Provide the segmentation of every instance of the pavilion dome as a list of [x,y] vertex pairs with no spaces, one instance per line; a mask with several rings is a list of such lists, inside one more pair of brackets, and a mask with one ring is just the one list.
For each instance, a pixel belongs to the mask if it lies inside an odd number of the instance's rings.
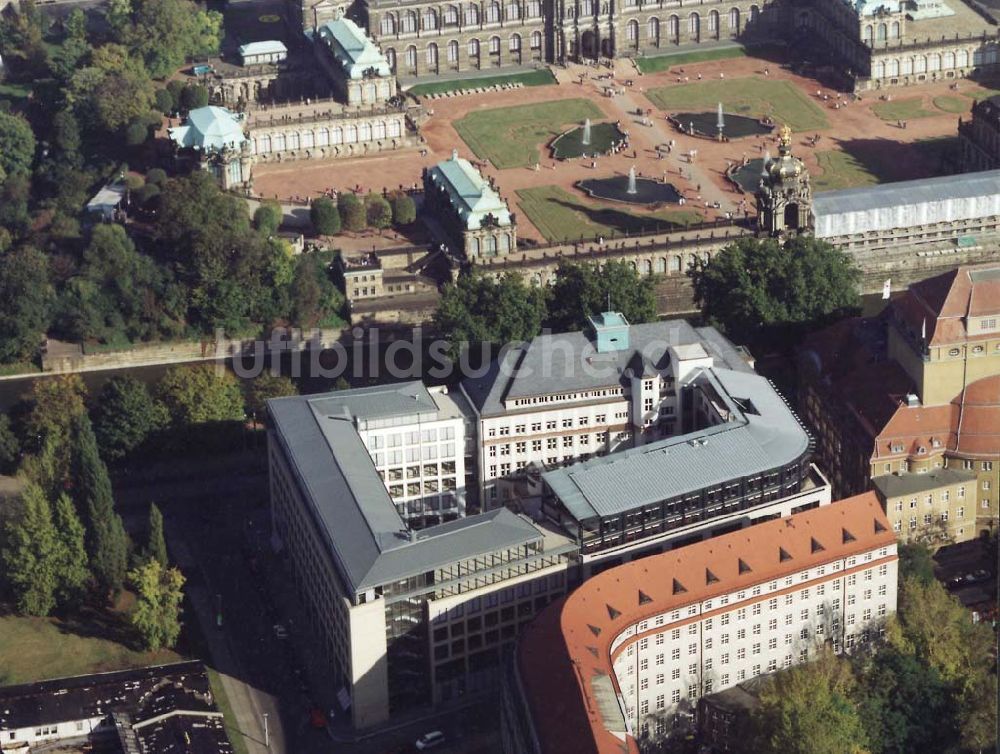
[[169,136],[178,146],[207,151],[220,151],[225,148],[237,149],[246,141],[241,116],[224,108],[213,106],[207,106],[190,111],[186,124],[169,130]]

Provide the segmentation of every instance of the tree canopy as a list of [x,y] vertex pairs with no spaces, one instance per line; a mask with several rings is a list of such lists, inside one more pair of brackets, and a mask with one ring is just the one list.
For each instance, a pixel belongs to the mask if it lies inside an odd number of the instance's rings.
[[636,324],[653,321],[657,318],[657,304],[655,294],[656,278],[639,274],[633,266],[626,262],[609,261],[600,268],[593,264],[581,264],[569,262],[561,262],[556,273],[556,280],[551,291],[547,325],[555,332],[580,331],[589,327],[588,318],[609,310],[622,313],[630,323]]
[[33,163],[36,144],[35,136],[28,121],[18,115],[0,111],[0,181],[16,173],[29,173]]
[[58,561],[60,544],[53,522],[51,508],[44,491],[38,485],[31,483],[22,492],[19,514],[9,519],[4,536],[5,543],[0,555],[4,568],[5,579],[14,596],[18,612],[28,615],[41,616],[48,615],[56,605],[56,591],[59,585]]
[[158,386],[158,393],[176,426],[188,426],[208,422],[231,421],[241,421],[245,418],[243,394],[238,381],[232,374],[211,364],[192,366],[176,366],[167,371]]
[[143,60],[154,78],[165,78],[191,57],[218,53],[222,30],[222,15],[216,12],[200,10],[196,4],[187,0],[112,0],[108,13],[109,21],[119,40]]
[[833,318],[855,312],[859,306],[858,286],[860,275],[849,255],[820,240],[801,235],[781,244],[775,239],[742,238],[724,248],[707,262],[698,259],[690,273],[693,280],[696,300],[708,320],[722,327],[728,336],[738,342],[754,342],[779,333],[793,334],[801,329],[821,325]]
[[129,580],[137,591],[137,601],[131,615],[132,624],[140,635],[146,648],[151,651],[174,646],[179,638],[181,627],[180,617],[183,594],[184,577],[178,569],[166,567],[153,557],[129,573]]
[[477,270],[461,276],[457,283],[447,284],[443,290],[438,310],[434,313],[434,324],[451,342],[451,357],[457,357],[463,344],[480,343],[502,344],[527,340],[538,334],[546,314],[546,294],[542,289],[526,285],[521,277],[514,273],[508,273],[495,280]]
[[[48,326],[51,314],[51,302],[54,297],[53,288],[49,281],[49,263],[44,254],[31,246],[22,246],[0,256],[0,361],[11,362],[27,358],[35,353]],[[0,207],[5,202],[0,195]]]
[[167,426],[170,419],[167,409],[160,401],[154,399],[146,385],[127,375],[113,377],[105,386],[101,392],[96,414],[94,429],[103,456],[112,461],[117,461],[127,456],[142,445],[151,435]]

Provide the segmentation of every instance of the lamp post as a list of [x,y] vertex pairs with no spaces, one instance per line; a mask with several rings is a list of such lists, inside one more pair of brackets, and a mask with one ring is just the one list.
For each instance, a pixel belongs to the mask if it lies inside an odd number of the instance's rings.
[[265,748],[269,748],[269,740],[268,717],[268,713],[262,713],[263,717],[264,737],[264,742]]

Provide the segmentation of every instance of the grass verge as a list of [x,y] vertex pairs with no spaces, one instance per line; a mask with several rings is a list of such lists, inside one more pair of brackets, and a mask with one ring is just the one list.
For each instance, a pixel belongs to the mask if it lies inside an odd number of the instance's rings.
[[817,151],[816,156],[822,173],[812,178],[813,190],[822,191],[836,190],[878,184],[878,178],[853,156],[841,151]]
[[406,91],[416,96],[423,96],[451,91],[458,91],[504,84],[519,83],[526,87],[543,86],[557,83],[555,78],[549,70],[546,68],[533,71],[509,75],[462,79],[414,85]]
[[490,161],[498,168],[528,167],[539,160],[539,145],[544,144],[571,125],[581,124],[587,118],[598,121],[606,116],[591,100],[577,98],[558,100],[536,104],[474,111],[454,123],[456,131],[475,154],[481,159]]
[[954,114],[964,114],[970,110],[971,104],[968,100],[962,97],[947,95],[942,95],[933,99],[933,105],[940,110]]
[[226,733],[234,749],[234,754],[248,754],[248,749],[243,735],[237,726],[236,719],[221,678],[216,670],[206,665],[209,679],[214,699],[219,711],[223,714]]
[[702,217],[697,211],[680,209],[636,214],[611,206],[586,203],[576,196],[557,186],[544,186],[518,190],[519,206],[543,236],[550,242],[576,241],[582,239],[589,240],[601,235],[609,237],[681,227],[702,221]]
[[766,79],[762,77],[705,81],[652,89],[646,93],[650,101],[658,108],[667,112],[702,110],[715,111],[718,103],[722,103],[726,112],[758,118],[769,116],[778,124],[787,124],[795,131],[814,131],[828,128],[829,122],[823,110],[789,82]]
[[652,57],[644,57],[637,59],[636,63],[641,73],[653,73],[663,71],[675,66],[710,61],[746,57],[749,53],[743,46],[732,46],[723,48],[677,53],[673,54],[669,53]]

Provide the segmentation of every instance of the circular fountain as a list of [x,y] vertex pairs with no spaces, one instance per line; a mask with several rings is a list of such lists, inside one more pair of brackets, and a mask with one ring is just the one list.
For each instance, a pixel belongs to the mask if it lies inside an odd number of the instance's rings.
[[614,143],[624,141],[626,135],[613,123],[601,123],[591,124],[589,117],[583,125],[574,128],[558,136],[551,142],[550,147],[553,157],[562,160],[588,156],[593,157],[609,153]]
[[647,178],[638,177],[634,165],[629,170],[628,174],[597,179],[587,179],[576,183],[577,187],[587,192],[591,197],[640,205],[647,205],[669,203],[677,203],[682,196],[672,184]]
[[728,113],[724,113],[721,101],[715,113],[709,112],[689,113],[691,112],[677,113],[670,116],[670,121],[681,131],[689,134],[719,140],[730,140],[771,133],[775,125],[750,117]]

